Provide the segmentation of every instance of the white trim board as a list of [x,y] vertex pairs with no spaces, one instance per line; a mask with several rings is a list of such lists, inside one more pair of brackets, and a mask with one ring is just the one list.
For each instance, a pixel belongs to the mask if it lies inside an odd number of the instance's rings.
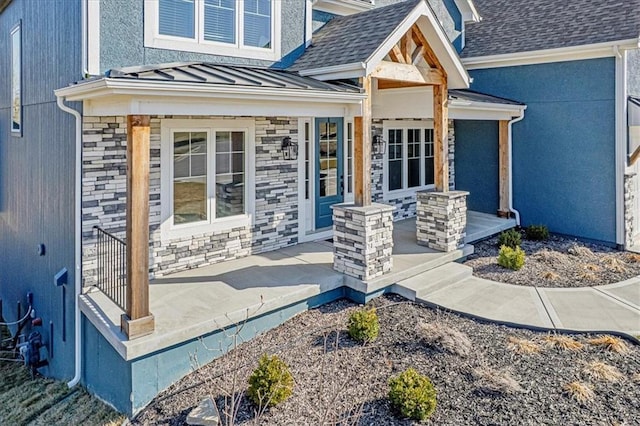
[[462,58],[462,62],[468,70],[493,68],[548,63],[592,59],[615,56],[619,50],[634,49],[640,47],[640,39],[632,39],[578,46],[522,52],[506,54]]
[[320,11],[342,16],[350,15],[373,9],[375,6],[374,1],[350,0],[312,0],[313,9]]

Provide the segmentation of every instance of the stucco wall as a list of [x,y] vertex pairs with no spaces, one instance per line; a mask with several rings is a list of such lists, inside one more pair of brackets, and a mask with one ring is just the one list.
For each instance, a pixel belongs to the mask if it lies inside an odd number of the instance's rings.
[[640,97],[640,49],[636,49],[628,52],[628,91],[629,95],[633,96]]
[[[270,66],[274,62],[242,58],[202,54],[198,53],[149,48],[144,48],[144,2],[128,0],[101,0],[100,7],[101,11],[100,32],[101,49],[100,54],[100,68],[102,72],[112,68],[183,61],[202,61],[266,66]],[[289,64],[303,51],[305,39],[305,1],[299,0],[277,0],[282,2],[282,25],[281,50],[283,58],[283,65]]]
[[[527,103],[525,119],[513,126],[513,168],[514,206],[520,211],[523,225],[546,224],[552,231],[612,243],[616,242],[615,165],[615,63],[613,58],[599,59],[470,71],[474,81],[471,89]],[[475,167],[476,163],[468,163],[466,167]],[[465,167],[459,161],[458,168]]]
[[455,120],[456,150],[455,160],[456,166],[456,189],[468,191],[467,203],[468,209],[496,215],[499,205],[499,146],[498,121]]
[[[297,243],[298,223],[297,163],[283,160],[280,150],[280,142],[285,134],[297,140],[298,118],[272,117],[255,117],[255,124],[255,199],[254,221],[251,226],[237,227],[180,238],[162,239],[160,227],[161,217],[161,163],[161,119],[166,118],[189,118],[182,116],[152,116],[151,124],[150,217],[151,276],[161,276],[168,273],[199,267],[252,254],[273,250]],[[96,233],[92,226],[97,225],[123,239],[126,222],[126,117],[84,117],[83,186],[83,281],[85,286],[95,285],[97,264],[96,253]],[[191,118],[221,119],[234,119],[230,117],[199,116]]]

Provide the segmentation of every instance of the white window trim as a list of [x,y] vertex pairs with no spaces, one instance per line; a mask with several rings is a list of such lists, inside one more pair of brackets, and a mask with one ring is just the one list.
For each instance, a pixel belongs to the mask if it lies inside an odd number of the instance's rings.
[[195,0],[196,15],[195,20],[195,40],[159,34],[159,0],[144,0],[144,47],[183,51],[223,56],[227,56],[274,61],[281,60],[281,0],[271,0],[272,13],[271,24],[272,47],[268,49],[242,45],[243,31],[243,22],[244,0],[237,0],[236,44],[229,44],[204,40],[203,30],[204,26],[204,0]]
[[[343,196],[344,202],[354,202],[355,177],[355,160],[354,156],[355,144],[354,136],[355,138],[354,121],[352,117],[345,117],[344,121],[343,140],[343,149],[344,153],[343,168],[343,183],[344,187]],[[354,181],[352,183],[352,190],[348,191],[348,167],[349,157],[350,155],[354,162],[353,167],[354,167],[353,174]],[[349,153],[348,146],[348,140],[350,136],[352,140],[352,146],[351,153]],[[351,124],[352,134],[349,136],[349,124]]]
[[[9,122],[10,132],[13,137],[23,137],[24,119],[24,101],[23,91],[24,87],[23,80],[24,76],[23,71],[23,49],[22,26],[22,22],[20,19],[12,28],[10,32],[9,43],[10,47],[9,52],[10,56],[9,60],[10,66],[10,71],[9,75],[10,83],[10,99]],[[17,34],[19,46],[19,55],[17,67],[18,76],[19,104],[19,129],[14,129],[13,126],[14,99],[14,86],[13,82],[14,76],[14,71],[16,67],[13,61],[14,57],[13,42],[13,37]]]
[[[402,120],[391,120],[387,121],[383,121],[383,137],[386,141],[389,129],[399,129],[403,131],[403,155],[402,159],[403,165],[403,189],[388,191],[389,179],[389,169],[388,165],[389,155],[389,147],[388,145],[383,158],[383,200],[387,201],[414,196],[417,191],[435,189],[435,184],[424,185],[415,187],[407,188],[408,182],[408,144],[407,129],[433,129],[434,125],[433,120],[408,121]],[[423,147],[421,150],[421,177],[423,181],[426,179],[424,167],[425,151]]]
[[[254,167],[255,161],[255,120],[221,120],[199,119],[163,119],[161,123],[161,192],[160,196],[161,210],[161,238],[163,242],[182,238],[186,238],[228,230],[238,227],[250,226],[254,223],[255,203]],[[174,225],[173,208],[173,160],[172,133],[176,131],[203,131],[208,133],[207,150],[207,220],[178,225]],[[212,209],[215,202],[215,186],[211,184],[215,181],[214,142],[212,136],[215,132],[226,131],[239,131],[246,131],[245,156],[245,214],[217,219],[212,218]]]

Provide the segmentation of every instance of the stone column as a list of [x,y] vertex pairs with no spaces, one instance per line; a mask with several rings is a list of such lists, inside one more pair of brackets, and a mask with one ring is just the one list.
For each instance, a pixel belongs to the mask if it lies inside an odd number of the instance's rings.
[[334,270],[364,281],[380,276],[392,270],[393,226],[393,206],[382,204],[374,203],[368,206],[357,207],[351,204],[333,205],[333,216]]
[[418,244],[437,250],[447,252],[453,251],[464,246],[464,240],[466,236],[466,198],[470,193],[463,191],[435,192],[420,191],[417,194],[417,215],[416,220],[417,240]]
[[624,179],[624,212],[625,240],[625,245],[627,249],[634,246],[634,236],[638,231],[634,229],[635,219],[635,215],[640,214],[634,210],[636,205],[635,201],[636,187],[640,182],[638,176],[634,172],[625,174]]

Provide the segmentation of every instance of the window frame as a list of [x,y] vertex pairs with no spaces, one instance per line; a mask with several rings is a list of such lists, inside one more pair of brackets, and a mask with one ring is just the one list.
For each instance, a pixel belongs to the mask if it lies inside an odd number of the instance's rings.
[[[387,201],[414,195],[417,191],[434,189],[436,184],[423,184],[426,180],[426,169],[425,165],[426,153],[426,129],[434,130],[434,124],[432,120],[409,121],[399,120],[391,120],[389,121],[383,121],[383,138],[387,140],[389,130],[402,130],[402,188],[393,190],[389,190],[389,149],[386,150],[383,157],[383,200]],[[421,185],[412,187],[409,187],[408,176],[409,154],[408,145],[408,129],[420,129],[421,136],[419,164],[420,164],[420,177]]]
[[271,45],[270,49],[244,45],[244,0],[237,0],[236,11],[235,44],[204,40],[204,10],[205,6],[203,0],[195,0],[195,15],[194,19],[195,27],[195,35],[194,39],[159,34],[159,0],[144,0],[144,47],[183,51],[208,54],[220,56],[227,56],[274,61],[281,60],[281,0],[271,0]]
[[[13,137],[22,137],[23,135],[24,122],[23,81],[23,57],[22,28],[22,21],[18,19],[18,22],[11,28],[9,40],[10,46],[9,50],[10,54],[10,110],[9,118],[10,124],[10,132]],[[17,69],[18,77],[17,86],[18,84],[19,117],[19,128],[15,130],[13,126],[14,120],[14,80],[14,73],[15,69],[14,58],[14,51],[13,46],[15,34],[17,34],[19,48]]]
[[[251,226],[254,220],[255,212],[255,189],[253,184],[254,180],[255,120],[178,119],[162,119],[161,124],[161,160],[160,164],[161,182],[160,200],[161,206],[161,239],[164,241],[223,231],[238,227]],[[173,135],[177,132],[207,132],[207,167],[206,171],[207,193],[207,220],[178,224],[174,224],[174,164]],[[216,163],[215,134],[221,132],[236,132],[241,131],[245,132],[244,160],[244,214],[218,218],[214,217],[216,210]]]

